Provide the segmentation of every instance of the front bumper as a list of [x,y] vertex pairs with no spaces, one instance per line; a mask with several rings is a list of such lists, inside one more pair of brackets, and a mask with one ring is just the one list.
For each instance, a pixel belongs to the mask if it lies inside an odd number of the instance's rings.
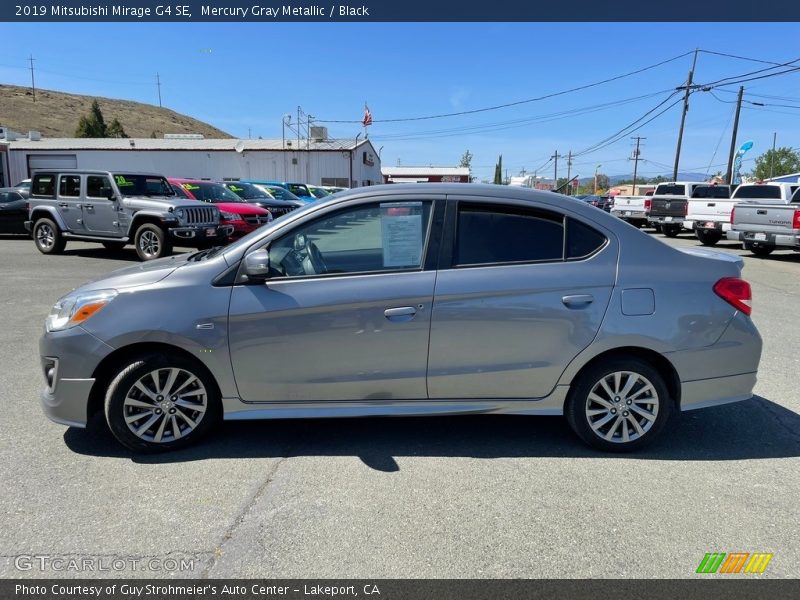
[[749,244],[754,244],[766,246],[770,246],[787,247],[796,249],[800,249],[800,235],[786,234],[788,235],[781,234],[758,232],[728,231],[727,235],[727,239],[741,242]]
[[[40,395],[40,401],[45,415],[55,422],[76,427],[85,427],[88,419],[88,402],[90,393],[95,380],[92,376],[99,362],[114,350],[106,344],[79,326],[64,331],[45,333],[40,339],[39,344],[43,370],[45,371],[45,386]],[[47,382],[46,370],[55,364],[55,371],[51,383]]]
[[202,225],[178,227],[173,227],[168,230],[171,236],[177,241],[194,243],[213,242],[226,240],[233,230],[232,226],[224,224],[218,225]]

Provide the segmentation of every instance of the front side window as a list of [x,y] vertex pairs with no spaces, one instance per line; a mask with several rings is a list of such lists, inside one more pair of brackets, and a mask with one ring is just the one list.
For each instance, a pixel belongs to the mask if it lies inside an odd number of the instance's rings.
[[299,277],[326,274],[349,274],[421,269],[423,263],[430,218],[431,202],[427,201],[373,203],[351,208],[319,218],[310,223],[300,226],[270,245],[270,262],[274,277]]
[[108,178],[104,176],[87,176],[87,196],[94,198],[107,198],[110,190],[112,189]]
[[80,197],[80,176],[74,175],[61,175],[59,183],[59,197]]
[[462,203],[458,208],[455,264],[460,266],[507,263],[562,260],[564,252],[564,231],[563,216],[548,211],[512,206],[507,207],[494,205],[473,205]]

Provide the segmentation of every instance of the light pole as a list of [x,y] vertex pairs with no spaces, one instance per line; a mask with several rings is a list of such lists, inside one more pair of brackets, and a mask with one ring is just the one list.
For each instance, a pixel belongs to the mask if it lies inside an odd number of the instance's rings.
[[594,177],[594,195],[597,195],[597,179],[598,171],[601,167],[603,165],[599,164],[596,168],[595,170]]
[[355,137],[353,149],[351,150],[350,171],[350,187],[358,187],[353,185],[353,165],[355,158],[355,153],[357,148],[358,140],[361,135],[361,131]]

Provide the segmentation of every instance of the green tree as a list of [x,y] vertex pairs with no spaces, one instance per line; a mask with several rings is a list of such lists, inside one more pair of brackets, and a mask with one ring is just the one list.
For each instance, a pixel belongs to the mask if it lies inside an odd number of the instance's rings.
[[752,174],[756,178],[760,180],[771,178],[798,172],[800,171],[800,154],[789,147],[781,147],[774,150],[770,149],[755,159],[755,167]]
[[107,137],[107,128],[97,100],[93,100],[89,114],[80,118],[78,126],[75,133],[75,137],[82,138],[102,138]]
[[500,155],[497,163],[496,164],[494,178],[494,183],[499,185],[503,183],[502,172],[502,155]]
[[473,156],[468,149],[462,156],[459,165],[459,167],[471,169],[471,164]]
[[125,133],[124,129],[119,121],[115,117],[110,124],[107,129],[107,137],[118,138],[128,138],[129,136]]

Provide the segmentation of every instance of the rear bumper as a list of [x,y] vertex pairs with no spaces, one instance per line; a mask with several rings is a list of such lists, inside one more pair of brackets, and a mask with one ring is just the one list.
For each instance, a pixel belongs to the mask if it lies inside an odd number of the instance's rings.
[[753,243],[768,246],[779,246],[800,249],[800,235],[788,234],[781,234],[758,232],[728,231],[727,235],[727,239],[747,243]]
[[752,392],[757,380],[757,374],[753,373],[682,383],[681,411],[686,411],[715,406],[749,399],[753,396]]
[[655,224],[665,225],[674,225],[683,226],[683,216],[668,216],[654,215],[650,214],[648,217],[648,222]]
[[682,224],[684,228],[690,230],[715,231],[723,233],[730,231],[732,225],[728,222],[722,222],[706,220],[685,220]]
[[647,220],[647,213],[643,211],[632,211],[621,209],[616,210],[612,210],[611,213],[615,216],[621,219]]

